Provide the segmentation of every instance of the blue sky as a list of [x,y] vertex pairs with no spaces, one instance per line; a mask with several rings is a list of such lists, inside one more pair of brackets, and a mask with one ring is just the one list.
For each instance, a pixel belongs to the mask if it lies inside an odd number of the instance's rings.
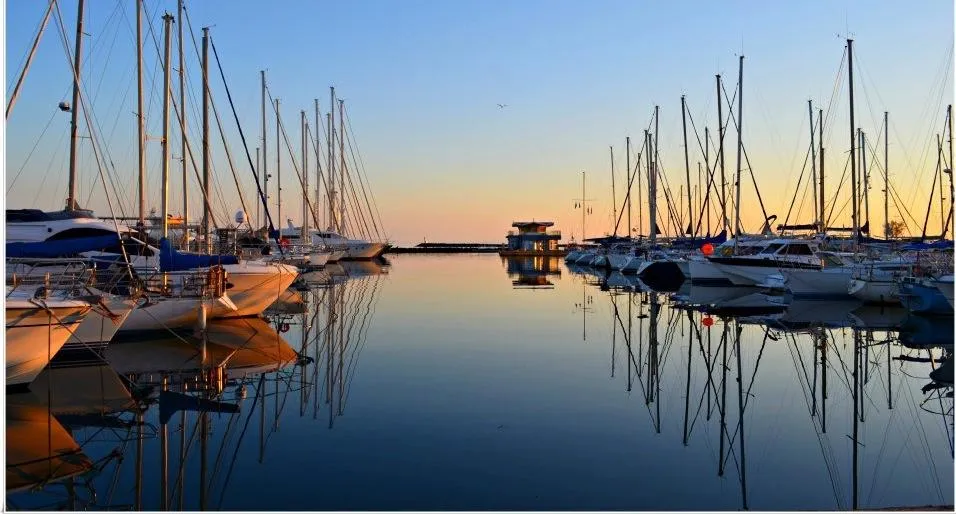
[[[407,1],[352,2],[195,0],[186,4],[195,31],[209,24],[251,147],[259,143],[259,69],[266,69],[271,93],[282,100],[283,121],[298,154],[299,110],[311,112],[313,97],[327,108],[329,84],[344,98],[366,169],[391,239],[405,244],[428,240],[501,240],[513,219],[553,219],[566,234],[580,234],[580,217],[571,200],[580,196],[580,170],[588,171],[588,196],[596,200],[587,235],[610,230],[611,192],[608,145],[615,145],[620,203],[625,135],[640,141],[655,104],[661,105],[660,154],[674,196],[684,177],[679,96],[685,95],[697,128],[716,123],[714,74],[721,73],[733,95],[739,54],[744,53],[744,138],[768,211],[785,216],[808,142],[806,99],[824,105],[837,87],[844,89],[828,116],[828,170],[842,170],[849,142],[844,79],[836,84],[847,33],[855,37],[857,124],[876,137],[884,110],[891,112],[891,178],[910,205],[925,205],[935,160],[935,133],[941,129],[945,105],[952,100],[953,3],[935,0],[914,4],[884,1],[727,2]],[[65,197],[69,116],[55,112],[57,103],[70,97],[70,74],[57,26],[51,22],[7,128],[7,207],[58,208]],[[87,85],[126,208],[135,208],[130,186],[135,180],[135,63],[132,0],[87,1]],[[6,85],[11,87],[42,16],[46,2],[13,0],[6,3]],[[157,49],[146,39],[149,135],[160,134]],[[101,186],[94,187],[95,167],[88,142],[81,151],[81,202],[106,213]],[[238,206],[221,143],[212,151],[223,200],[213,202],[220,213],[231,215]],[[190,141],[198,155],[199,61],[188,47]],[[284,149],[284,212],[299,223],[301,209]],[[151,140],[148,155],[150,206],[159,207],[159,144]],[[213,91],[236,159],[240,146],[218,78]],[[157,15],[164,9],[175,12],[176,2],[145,2],[158,38],[162,29]],[[74,2],[60,2],[68,38],[72,41],[76,12]],[[745,226],[756,228],[753,188],[744,191]],[[179,163],[174,162],[171,204],[181,212]],[[239,171],[248,198],[252,196],[250,170],[244,164]],[[735,170],[735,139],[728,137],[727,168]],[[701,160],[695,144],[691,145],[691,162]],[[190,209],[196,213],[200,205],[194,193]],[[275,143],[273,120],[268,138]],[[179,154],[176,134],[172,153]]]

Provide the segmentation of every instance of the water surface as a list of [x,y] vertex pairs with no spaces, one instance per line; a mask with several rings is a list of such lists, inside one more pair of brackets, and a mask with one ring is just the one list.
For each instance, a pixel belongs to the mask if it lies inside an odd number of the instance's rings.
[[[225,366],[222,376],[205,369],[195,341],[165,337],[110,346],[110,366],[47,370],[30,395],[7,395],[7,404],[26,405],[7,418],[7,445],[60,456],[29,476],[50,482],[6,497],[9,508],[304,510],[484,509],[779,510],[872,508],[953,504],[953,407],[952,320],[911,319],[899,312],[820,302],[760,316],[709,315],[680,306],[670,293],[649,292],[631,278],[570,270],[558,259],[507,260],[486,255],[390,255],[390,265],[350,265],[313,278],[314,286],[272,310],[268,319],[221,326],[210,337],[206,362]],[[714,293],[683,288],[675,298]],[[76,448],[64,443],[61,427],[76,441]]]

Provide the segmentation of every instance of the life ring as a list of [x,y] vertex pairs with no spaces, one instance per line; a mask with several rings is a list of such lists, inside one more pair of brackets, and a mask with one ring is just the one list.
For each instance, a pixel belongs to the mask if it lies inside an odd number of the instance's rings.
[[291,243],[289,239],[288,239],[284,237],[282,239],[281,237],[279,243],[282,248],[287,249],[288,249]]
[[287,323],[281,323],[279,327],[279,332],[282,333],[288,332],[289,328],[290,330],[290,325]]

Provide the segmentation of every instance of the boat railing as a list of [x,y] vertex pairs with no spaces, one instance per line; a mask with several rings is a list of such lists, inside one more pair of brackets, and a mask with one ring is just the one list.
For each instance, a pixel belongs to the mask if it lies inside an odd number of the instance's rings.
[[225,293],[227,285],[227,274],[222,266],[213,266],[205,269],[170,272],[155,272],[142,278],[145,292],[149,294],[159,294],[164,296],[184,298],[188,297],[208,299],[221,297]]

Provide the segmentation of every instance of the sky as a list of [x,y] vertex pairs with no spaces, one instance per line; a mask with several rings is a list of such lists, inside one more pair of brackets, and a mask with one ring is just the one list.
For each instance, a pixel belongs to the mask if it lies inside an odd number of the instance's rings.
[[[936,169],[936,134],[943,131],[946,105],[953,101],[953,2],[933,0],[911,4],[891,1],[817,0],[797,2],[725,1],[637,2],[629,1],[297,1],[187,0],[186,53],[188,139],[200,167],[200,61],[189,37],[208,25],[253,160],[261,138],[260,70],[265,70],[270,97],[277,98],[294,157],[300,159],[300,111],[313,123],[313,98],[326,113],[331,85],[344,100],[354,144],[389,240],[405,246],[423,241],[502,242],[513,220],[553,220],[566,239],[581,237],[582,170],[590,206],[585,235],[590,237],[612,232],[626,189],[625,137],[632,137],[633,167],[656,104],[660,108],[658,146],[661,170],[671,192],[658,191],[662,210],[668,193],[683,224],[687,217],[681,95],[688,107],[688,157],[696,189],[704,127],[717,131],[716,73],[735,104],[739,56],[744,54],[743,139],[750,165],[745,163],[740,213],[744,230],[757,231],[763,218],[752,180],[756,180],[766,212],[804,224],[813,220],[807,168],[799,191],[796,187],[809,146],[808,99],[825,112],[827,210],[833,210],[831,225],[849,225],[849,183],[840,181],[849,157],[850,137],[844,39],[854,38],[855,120],[869,140],[871,225],[883,226],[883,111],[889,111],[889,180],[899,199],[890,203],[890,219],[905,219],[911,232],[920,233]],[[84,25],[84,88],[101,146],[82,138],[79,147],[79,203],[105,216],[110,211],[93,152],[103,154],[115,214],[136,215],[136,130],[135,3],[131,0],[87,1]],[[60,0],[63,35],[55,14],[47,27],[5,130],[6,208],[60,209],[66,197],[70,115],[59,111],[57,103],[72,100],[69,61],[75,32],[76,3]],[[148,209],[160,207],[161,169],[162,11],[177,12],[175,1],[144,1]],[[5,81],[8,101],[44,13],[46,1],[12,0],[5,3]],[[253,176],[217,69],[213,66],[211,87],[250,216],[255,217]],[[222,142],[213,122],[214,211],[220,224],[227,223],[241,206]],[[281,156],[283,203],[281,217],[302,222],[301,190],[284,143]],[[170,136],[170,213],[183,213],[180,131],[174,116]],[[646,235],[648,224],[645,174],[641,200],[633,187],[632,226]],[[731,120],[725,140],[726,172],[730,183],[736,170],[736,127]],[[270,111],[267,138],[270,173],[276,168],[275,120]],[[202,208],[197,183],[190,165],[190,219]],[[938,183],[927,232],[938,233],[941,223]],[[277,198],[273,191],[269,209],[278,222]],[[610,147],[615,148],[613,198]],[[178,69],[177,45],[173,39],[173,67]],[[627,233],[626,213],[617,232]],[[176,70],[171,91],[178,98]]]

